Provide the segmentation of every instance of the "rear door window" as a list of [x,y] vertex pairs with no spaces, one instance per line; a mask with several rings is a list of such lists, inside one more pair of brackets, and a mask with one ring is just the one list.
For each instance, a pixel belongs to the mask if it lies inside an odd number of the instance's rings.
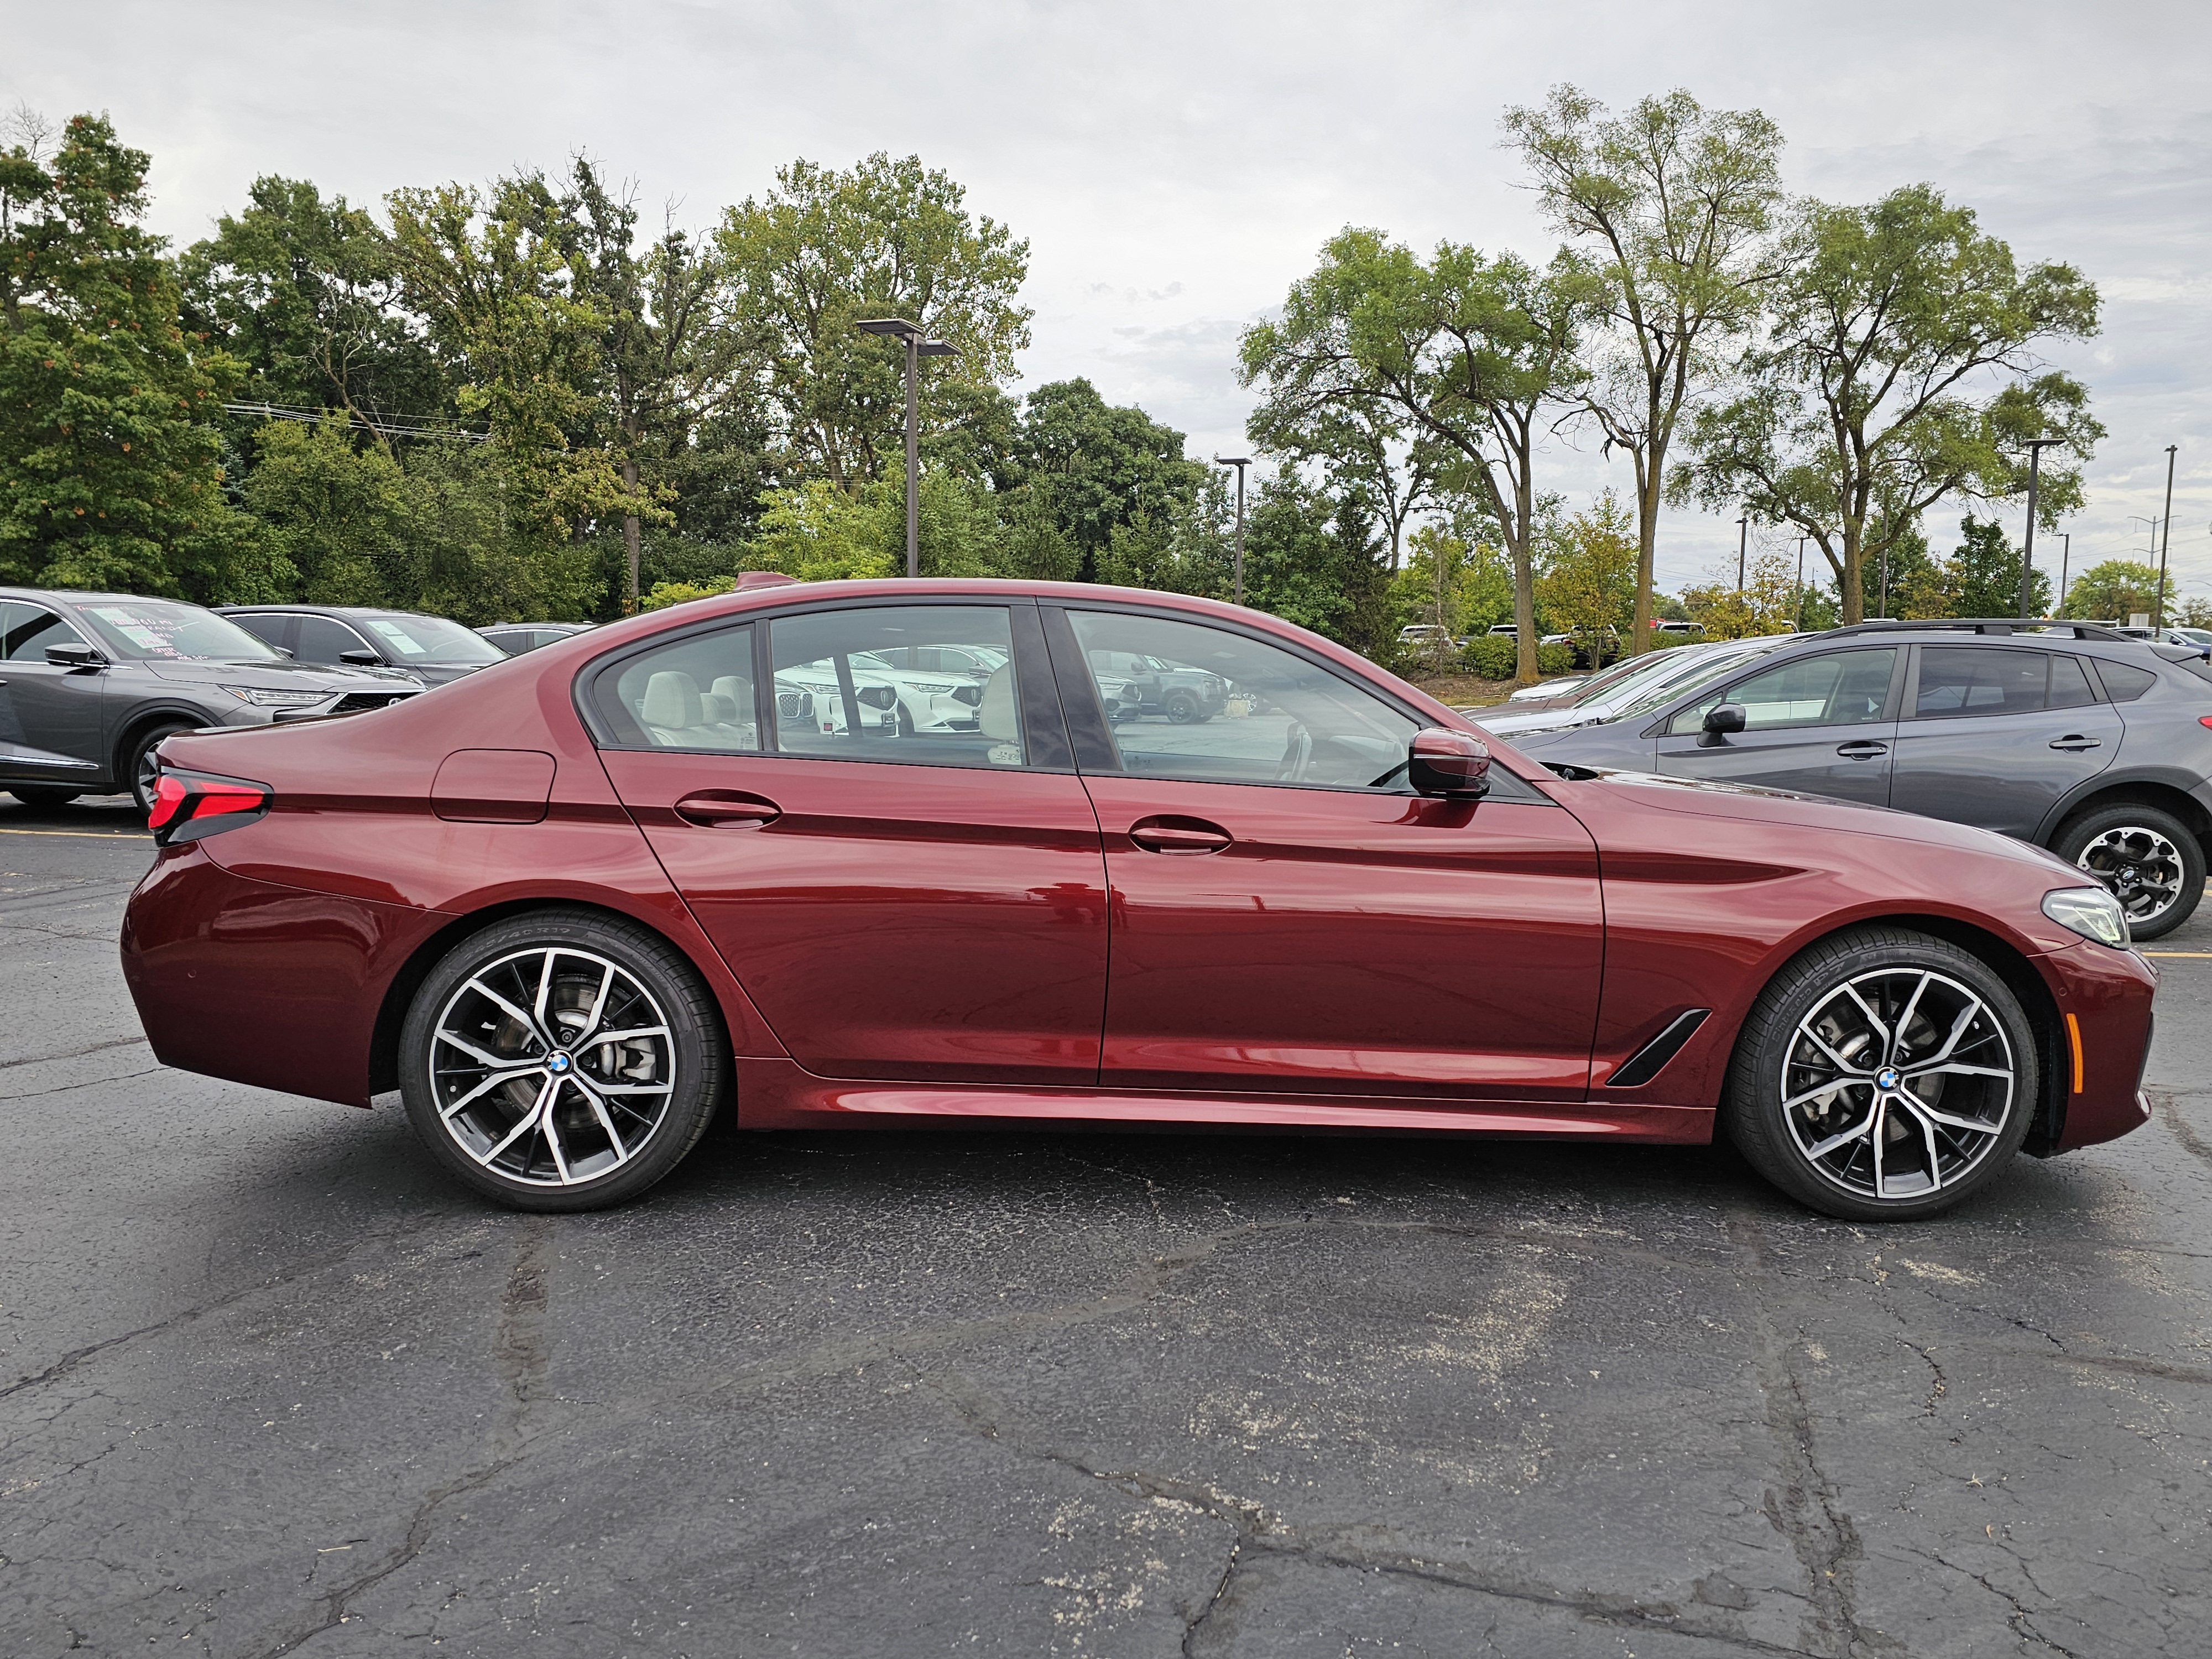
[[1004,606],[925,605],[845,608],[774,617],[769,625],[775,702],[775,750],[786,755],[974,768],[1020,768],[1030,764],[1010,615]]
[[2032,713],[2050,706],[2051,666],[2058,653],[2014,647],[1956,646],[1923,647],[1911,718],[1924,720]]

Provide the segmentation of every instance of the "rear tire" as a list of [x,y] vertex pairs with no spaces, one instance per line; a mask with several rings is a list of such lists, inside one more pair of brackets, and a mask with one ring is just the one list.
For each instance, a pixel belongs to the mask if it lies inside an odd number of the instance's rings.
[[605,1208],[635,1198],[675,1170],[703,1135],[729,1085],[731,1066],[718,1009],[691,965],[663,938],[640,925],[590,912],[550,909],[509,918],[462,940],[436,965],[414,997],[400,1036],[401,1089],[410,1126],[434,1158],[465,1184],[506,1206],[541,1212]]
[[2175,930],[2193,914],[2202,897],[2207,874],[2203,846],[2179,820],[2160,809],[2124,802],[2084,812],[2063,824],[2051,844],[2054,854],[2092,875],[2109,889],[2128,913],[2131,936],[2137,942],[2154,940]]
[[7,791],[23,806],[42,810],[57,808],[76,800],[85,792],[73,789],[10,784]]
[[1986,964],[1949,942],[1898,928],[1868,926],[1816,943],[1783,969],[1758,999],[1740,1035],[1720,1112],[1721,1126],[1749,1163],[1778,1188],[1819,1212],[1854,1221],[1917,1220],[1949,1208],[1994,1180],[2023,1142],[2040,1098],[2035,1036],[2016,997]]

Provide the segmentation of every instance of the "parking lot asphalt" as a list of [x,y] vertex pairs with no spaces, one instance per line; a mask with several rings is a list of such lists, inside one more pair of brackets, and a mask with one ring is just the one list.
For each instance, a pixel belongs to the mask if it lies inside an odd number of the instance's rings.
[[[368,1113],[163,1071],[142,1042],[116,963],[117,921],[150,846],[113,801],[33,813],[0,803],[0,1654],[612,1655],[2143,1655],[2212,1650],[2212,917],[2160,944],[2161,969],[2154,1122],[2120,1143],[2015,1167],[1986,1195],[1941,1220],[1881,1230],[1823,1220],[1776,1196],[1728,1152],[1376,1139],[1040,1134],[714,1135],[646,1202],[607,1215],[525,1218],[484,1206],[437,1174],[391,1101]],[[257,1042],[257,1011],[239,1008],[232,1040]]]

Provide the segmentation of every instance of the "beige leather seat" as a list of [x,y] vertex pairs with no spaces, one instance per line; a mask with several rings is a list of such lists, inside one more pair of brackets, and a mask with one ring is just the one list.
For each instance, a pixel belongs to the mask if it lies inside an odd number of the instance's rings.
[[1020,766],[1024,760],[1012,663],[1000,665],[984,684],[980,704],[978,723],[981,734],[993,742],[987,757],[994,765]]
[[659,671],[649,676],[641,710],[641,719],[654,743],[668,746],[696,746],[697,736],[693,730],[704,723],[704,708],[700,692],[690,676],[676,671]]

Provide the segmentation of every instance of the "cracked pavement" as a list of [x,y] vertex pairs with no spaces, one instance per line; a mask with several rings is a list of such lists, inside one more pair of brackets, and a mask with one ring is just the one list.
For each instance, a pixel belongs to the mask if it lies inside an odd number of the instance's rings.
[[[161,1071],[137,1037],[113,946],[121,906],[149,850],[113,801],[32,814],[0,801],[0,935],[13,1018],[1,1031],[0,1654],[202,1652],[237,1659],[395,1654],[1214,1656],[2115,1656],[2202,1653],[2212,1602],[2212,957],[2163,958],[2154,1123],[2117,1145],[2015,1167],[1984,1198],[1939,1221],[1883,1231],[1817,1218],[1770,1192],[1726,1151],[1249,1135],[711,1134],[684,1170],[639,1206],[602,1216],[522,1218],[484,1206],[436,1173],[390,1100],[366,1113]],[[2212,952],[2212,919],[2153,948]]]

